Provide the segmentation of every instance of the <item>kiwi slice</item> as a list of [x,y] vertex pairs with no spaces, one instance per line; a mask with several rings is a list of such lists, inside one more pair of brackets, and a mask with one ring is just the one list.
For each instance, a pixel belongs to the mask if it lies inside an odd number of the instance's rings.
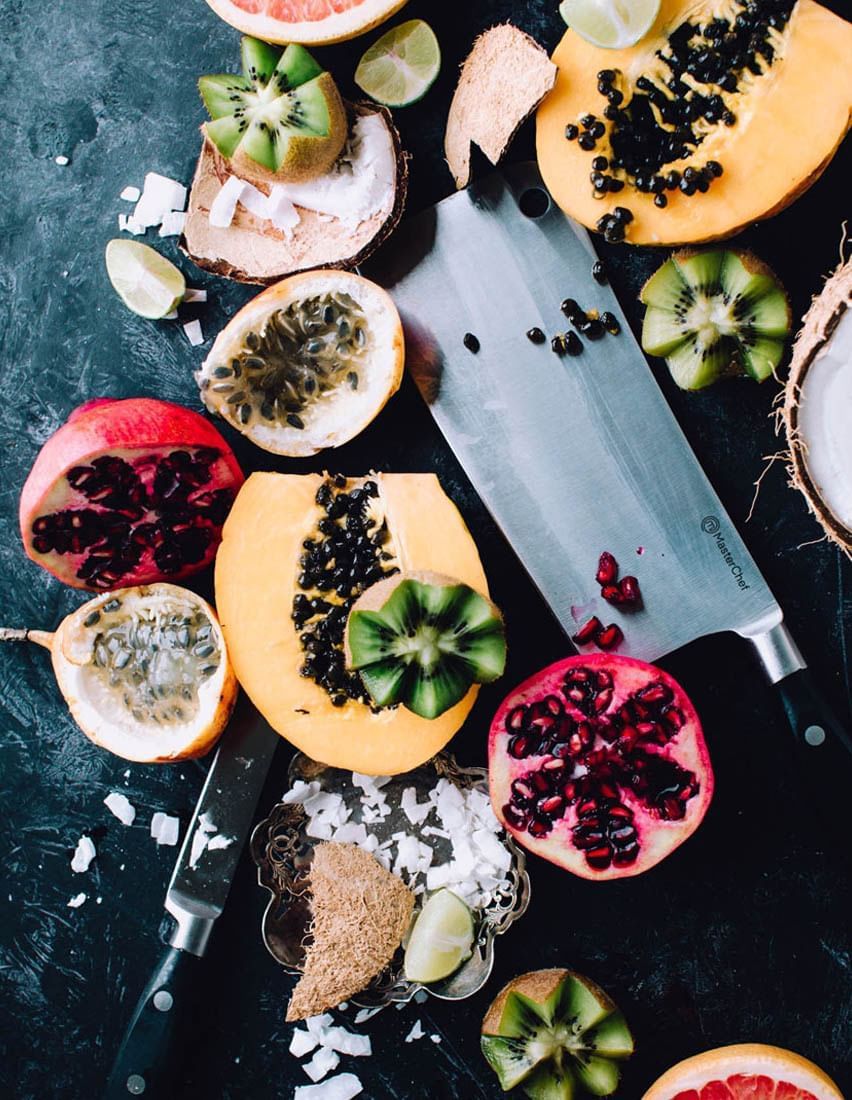
[[246,160],[278,178],[293,180],[320,174],[328,169],[342,150],[348,129],[344,108],[333,79],[301,45],[291,44],[282,50],[250,37],[242,38],[242,74],[212,74],[200,77],[198,84],[202,98],[212,120],[205,125],[205,133],[224,157],[233,160]]
[[784,290],[770,269],[751,253],[719,249],[696,252],[685,250],[674,253],[643,287],[639,298],[647,305],[642,334],[642,347],[647,353],[665,358],[676,383],[683,389],[694,390],[708,386],[724,375],[745,374],[761,382],[772,374],[780,362],[791,323],[790,306]]
[[607,1096],[614,1094],[620,1079],[620,1063],[633,1053],[633,1039],[621,1012],[603,990],[581,975],[565,970],[553,969],[526,973],[510,982],[491,1005],[482,1026],[481,1048],[505,1092],[519,1086],[531,1100],[571,1100],[582,1095]]
[[349,667],[356,669],[375,704],[382,707],[400,704],[422,717],[433,719],[460,702],[473,684],[493,682],[503,673],[506,657],[505,631],[501,614],[492,603],[469,586],[436,574],[422,573],[391,576],[371,587],[355,602],[346,625],[346,648]]

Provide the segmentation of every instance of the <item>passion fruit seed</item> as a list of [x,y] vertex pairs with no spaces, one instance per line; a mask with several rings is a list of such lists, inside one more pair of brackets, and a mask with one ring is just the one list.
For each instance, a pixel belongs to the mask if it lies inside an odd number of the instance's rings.
[[[669,164],[693,158],[715,126],[736,126],[735,97],[742,83],[751,83],[769,71],[783,41],[782,33],[794,9],[795,0],[736,0],[731,6],[731,18],[713,18],[705,23],[685,21],[671,31],[666,49],[657,51],[658,65],[628,82],[615,68],[599,71],[597,89],[606,102],[602,115],[609,125],[590,112],[565,126],[565,137],[594,155],[590,177],[595,197],[622,190],[627,183],[640,192],[655,194],[654,204],[663,209],[669,202],[663,191],[678,189],[687,197],[707,192],[714,180],[723,175],[723,165],[711,158],[703,166],[691,165],[682,173],[665,170]],[[624,240],[626,227],[605,214],[596,226],[612,244]],[[598,143],[609,129],[607,156],[598,152]]]
[[[202,396],[210,410],[237,419],[243,427],[255,420],[280,423],[300,431],[305,428],[304,411],[314,403],[332,395],[342,384],[357,390],[362,366],[370,354],[371,336],[366,315],[358,303],[346,292],[327,292],[293,302],[269,315],[260,330],[246,332],[241,350],[226,363],[216,364],[201,381]],[[208,390],[220,397],[225,395],[226,409],[205,397]]]
[[177,606],[139,605],[128,611],[117,597],[86,617],[83,625],[90,632],[92,660],[88,671],[115,695],[117,689],[128,712],[139,722],[167,725],[191,722],[199,712],[198,685],[218,670],[222,656],[217,636],[209,619],[203,610]]
[[293,600],[292,619],[298,631],[305,660],[300,669],[302,676],[311,679],[326,691],[335,706],[345,706],[350,699],[372,706],[372,700],[357,672],[346,670],[343,638],[349,610],[362,592],[381,579],[399,572],[387,547],[390,536],[386,522],[370,514],[371,501],[379,496],[376,481],[367,481],[348,490],[347,478],[336,475],[321,485],[316,494],[316,502],[325,513],[314,532],[303,543],[304,552],[299,559],[298,592]]

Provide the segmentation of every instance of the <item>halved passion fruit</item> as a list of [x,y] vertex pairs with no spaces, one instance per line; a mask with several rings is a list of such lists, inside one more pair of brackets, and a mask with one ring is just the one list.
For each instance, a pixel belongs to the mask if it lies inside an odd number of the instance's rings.
[[431,721],[401,707],[376,708],[358,673],[345,667],[344,634],[348,613],[361,593],[384,577],[418,568],[452,576],[485,596],[488,586],[475,544],[456,507],[444,493],[434,474],[390,474],[359,478],[254,473],[238,497],[216,561],[216,594],[222,626],[239,681],[272,727],[316,761],[367,774],[390,775],[410,770],[441,750],[466,719],[479,689],[474,685],[459,702]]
[[560,70],[556,86],[537,111],[537,152],[540,169],[551,194],[566,213],[614,241],[666,245],[728,238],[743,226],[776,213],[803,192],[824,170],[849,128],[852,99],[852,24],[810,0],[731,0],[723,5],[707,0],[663,0],[653,28],[634,47],[614,50],[594,46],[569,29],[552,57]]
[[205,755],[223,732],[237,698],[237,685],[219,623],[211,606],[195,593],[171,584],[161,583],[100,594],[66,617],[53,634],[38,630],[0,629],[0,641],[33,641],[49,649],[57,682],[75,721],[91,741],[128,760],[152,763],[169,762]]
[[347,271],[323,270],[293,276],[267,289],[242,308],[220,333],[197,376],[204,404],[268,452],[302,457],[349,441],[369,424],[400,385],[404,360],[403,332],[399,316],[389,294],[370,281]]

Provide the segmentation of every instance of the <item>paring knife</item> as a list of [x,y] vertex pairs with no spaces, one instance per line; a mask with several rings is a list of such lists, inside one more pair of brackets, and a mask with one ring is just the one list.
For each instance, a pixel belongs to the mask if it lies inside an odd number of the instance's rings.
[[[728,629],[749,640],[780,695],[803,756],[829,766],[831,757],[852,765],[852,742],[819,693],[783,620],[782,611],[700,466],[662,394],[609,286],[600,286],[590,274],[595,255],[587,232],[566,218],[550,199],[534,164],[524,164],[490,175],[403,224],[367,267],[367,273],[391,291],[405,324],[408,365],[440,428],[477,491],[569,636],[589,615],[598,558],[603,549],[614,553],[623,574],[639,575],[646,610],[629,616],[606,604],[607,621],[620,622],[626,638],[619,651],[651,662],[699,637]],[[559,359],[547,344],[532,344],[524,333],[535,325],[550,336],[569,327],[559,305],[567,297],[618,317],[622,333],[585,344],[582,355]],[[466,331],[477,336],[481,348],[475,355],[462,344]]]
[[[105,1100],[125,1100],[130,1096],[144,1095],[147,1100],[174,1100],[173,1080],[181,1058],[181,1029],[195,1004],[202,962],[214,923],[223,910],[231,884],[279,738],[243,695],[217,750],[184,840],[167,890],[165,907],[176,923],[167,945],[137,1004],[116,1059],[104,1094]],[[205,850],[193,860],[193,843],[201,819],[209,834],[222,837],[228,846]]]

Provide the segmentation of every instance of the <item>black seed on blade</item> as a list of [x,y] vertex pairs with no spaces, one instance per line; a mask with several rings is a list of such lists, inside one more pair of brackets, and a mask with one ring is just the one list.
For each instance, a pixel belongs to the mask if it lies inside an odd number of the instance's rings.
[[533,327],[527,331],[526,335],[528,340],[535,344],[541,344],[545,342],[546,336],[544,332],[538,327]]
[[602,261],[597,260],[592,267],[592,274],[595,280],[601,285],[606,285],[608,281],[607,275]]
[[480,350],[480,342],[476,336],[472,333],[466,332],[463,338],[463,344],[469,351],[475,354]]

